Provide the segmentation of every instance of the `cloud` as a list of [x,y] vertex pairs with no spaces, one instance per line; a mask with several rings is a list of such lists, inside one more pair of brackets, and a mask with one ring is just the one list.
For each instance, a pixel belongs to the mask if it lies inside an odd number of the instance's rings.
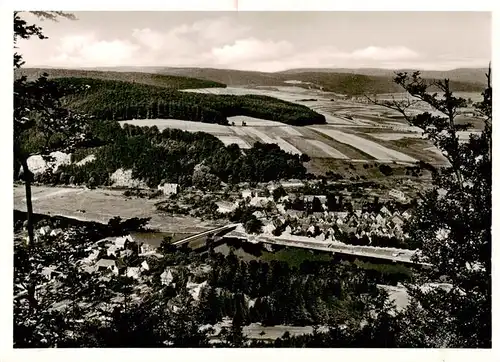
[[382,47],[370,46],[363,49],[359,49],[354,51],[347,56],[356,59],[362,59],[385,60],[397,60],[417,58],[420,57],[418,53],[408,48],[403,46],[393,47]]
[[246,39],[237,40],[232,44],[225,45],[221,47],[213,48],[211,52],[214,58],[214,63],[219,64],[234,65],[241,62],[245,62],[269,60],[273,60],[290,56],[294,50],[294,48],[292,44],[286,41],[279,41],[277,42],[270,40],[265,41],[254,38],[248,38]]
[[[340,68],[371,67],[377,67],[381,66],[386,62],[399,62],[409,60],[417,60],[422,57],[416,52],[406,47],[384,47],[370,46],[348,52],[336,48],[331,46],[325,46],[312,49],[295,49],[290,43],[285,46],[280,42],[269,42],[265,44],[259,44],[255,41],[255,47],[257,54],[266,53],[265,57],[246,56],[240,55],[238,62],[234,61],[229,66],[239,65],[264,71],[278,71],[286,69],[314,67],[336,67]],[[234,48],[241,50],[248,47],[239,46]],[[230,46],[228,53],[234,49]]]
[[[402,68],[410,67],[426,69],[449,65],[467,66],[469,64],[482,64],[482,60],[473,59],[433,58],[402,45],[396,45],[384,47],[372,44],[352,50],[340,49],[330,45],[311,47],[299,47],[290,40],[266,38],[262,39],[252,33],[252,29],[237,22],[237,18],[219,17],[179,25],[162,31],[152,28],[134,28],[119,38],[106,39],[94,33],[74,34],[64,35],[59,39],[50,56],[42,60],[44,65],[77,67],[84,66],[181,66],[217,67],[265,71],[278,71],[293,68],[322,67],[347,67],[351,68],[364,67]],[[49,58],[49,64],[44,60]]]
[[61,37],[57,50],[57,54],[53,56],[50,60],[54,65],[85,66],[96,66],[119,65],[129,62],[134,56],[139,49],[139,47],[127,40],[114,39],[112,40],[100,40],[93,34],[85,34],[81,35],[69,35]]

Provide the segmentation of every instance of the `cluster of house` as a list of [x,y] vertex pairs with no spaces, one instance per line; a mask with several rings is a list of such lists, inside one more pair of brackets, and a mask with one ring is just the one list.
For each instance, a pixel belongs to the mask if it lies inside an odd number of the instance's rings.
[[[279,234],[290,235],[309,236],[321,240],[335,240],[343,234],[353,234],[359,238],[375,235],[389,237],[394,237],[400,239],[404,237],[403,228],[405,221],[409,219],[411,215],[409,211],[391,211],[387,206],[382,206],[376,201],[373,207],[349,211],[343,211],[342,202],[343,196],[337,196],[335,202],[341,211],[328,211],[327,203],[328,199],[326,195],[299,195],[293,192],[280,198],[278,202],[274,203],[273,197],[268,194],[264,196],[264,191],[253,191],[248,189],[241,192],[241,197],[250,205],[262,209],[254,212],[254,216],[263,221],[263,234],[276,234],[279,230]],[[221,201],[217,203],[220,213],[229,213],[236,209],[241,199],[234,202]],[[392,189],[388,195],[401,201],[406,199],[405,193]],[[286,202],[300,201],[304,210],[297,210],[285,207]],[[269,213],[265,209],[269,202],[273,202],[274,211]]]
[[[39,242],[42,237],[50,236],[54,237],[59,235],[62,233],[62,229],[58,228],[51,228],[50,226],[46,225],[34,231],[34,238],[35,242]],[[25,242],[28,243],[29,241],[29,237],[25,235]]]
[[359,238],[366,236],[376,235],[390,237],[403,238],[403,226],[405,221],[409,219],[411,215],[409,211],[405,211],[401,213],[398,211],[391,212],[387,207],[383,206],[379,212],[372,212],[357,210],[350,212],[318,212],[307,215],[304,211],[287,210],[286,214],[275,218],[263,227],[263,234],[275,234],[277,229],[281,230],[283,235],[294,235],[314,237],[316,240],[325,241],[336,241],[336,238],[343,234],[353,234]]
[[124,275],[136,279],[140,279],[143,274],[147,274],[149,270],[149,266],[146,260],[142,261],[138,258],[132,267],[128,262],[134,256],[140,257],[150,251],[148,245],[134,239],[130,234],[126,236],[105,238],[88,247],[86,250],[91,252],[87,257],[81,260],[81,264],[82,270],[91,273],[97,272],[106,273],[112,273],[116,275]]
[[[207,281],[200,283],[196,283],[192,281],[192,276],[201,277],[205,277],[211,270],[211,266],[204,264],[197,266],[190,265],[188,265],[189,277],[186,287],[188,291],[192,295],[194,299],[197,299],[201,288],[207,285]],[[176,267],[167,267],[160,275],[160,281],[162,285],[175,287],[174,278],[175,271]]]

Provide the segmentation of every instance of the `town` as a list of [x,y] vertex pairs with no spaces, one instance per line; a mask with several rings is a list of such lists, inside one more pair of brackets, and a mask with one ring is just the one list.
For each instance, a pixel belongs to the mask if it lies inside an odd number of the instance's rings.
[[[13,348],[239,348],[243,347],[346,348],[492,348],[491,313],[492,69],[485,31],[491,20],[486,13],[365,13],[308,12],[259,14],[259,21],[249,12],[220,14],[152,12],[105,12],[14,11],[13,281]],[[443,22],[458,39],[467,38],[472,57],[456,39],[443,34]],[[439,31],[417,32],[421,23]],[[412,43],[396,34],[415,34]],[[346,37],[325,37],[325,33],[350,35]],[[450,63],[471,66],[451,69]]]

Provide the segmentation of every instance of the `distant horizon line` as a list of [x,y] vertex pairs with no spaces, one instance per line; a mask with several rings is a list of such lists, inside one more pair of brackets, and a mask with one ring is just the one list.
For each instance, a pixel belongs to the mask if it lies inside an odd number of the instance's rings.
[[422,71],[443,72],[447,72],[459,70],[477,70],[488,69],[488,65],[477,67],[464,67],[445,69],[436,69],[411,67],[405,68],[395,68],[373,67],[358,67],[354,68],[346,67],[308,67],[288,68],[283,70],[271,72],[272,71],[266,71],[246,69],[225,68],[221,68],[209,66],[176,66],[154,65],[130,65],[108,66],[62,66],[40,65],[23,66],[22,68],[42,68],[77,70],[79,69],[83,70],[90,69],[107,68],[111,69],[126,68],[159,68],[182,69],[207,69],[220,70],[265,73],[280,73],[295,70],[306,70],[310,69],[327,70],[339,70],[343,69],[350,70],[385,70],[389,71],[392,70],[396,71],[409,70]]

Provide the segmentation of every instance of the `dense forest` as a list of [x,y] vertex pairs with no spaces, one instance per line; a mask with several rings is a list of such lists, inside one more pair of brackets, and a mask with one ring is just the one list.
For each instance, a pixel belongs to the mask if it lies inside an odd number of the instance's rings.
[[152,119],[157,118],[170,118],[210,123],[228,124],[227,117],[242,115],[282,122],[287,124],[298,125],[326,123],[324,116],[317,113],[304,106],[265,96],[249,95],[240,96],[228,95],[203,94],[178,91],[162,87],[119,81],[69,77],[71,78],[60,78],[53,80],[63,88],[77,87],[84,90],[66,97],[66,106],[72,110],[88,114],[102,120]]
[[[207,284],[201,295],[200,304],[204,311],[202,323],[214,324],[224,317],[234,318],[236,313],[240,313],[241,323],[245,325],[258,322],[264,325],[276,325],[281,324],[301,326],[310,325],[336,325],[345,323],[350,319],[362,319],[366,314],[370,299],[379,295],[376,284],[389,282],[394,284],[411,279],[411,271],[403,266],[385,266],[366,263],[304,261],[299,267],[292,267],[283,261],[264,262],[255,260],[248,262],[241,260],[231,251],[227,256],[210,251],[208,256],[185,256],[179,259],[179,255],[168,254],[153,267],[160,273],[173,264],[185,263],[188,258],[190,263],[196,263],[196,258],[200,258],[210,266],[210,272],[198,281],[202,282],[207,277]],[[177,286],[185,285],[185,281],[177,279]]]
[[116,121],[102,121],[92,120],[91,125],[91,133],[95,147],[76,151],[72,161],[77,162],[90,154],[95,154],[95,161],[80,165],[72,164],[61,167],[57,175],[45,175],[50,179],[41,181],[82,184],[109,185],[110,175],[118,169],[131,169],[133,178],[142,180],[153,188],[163,182],[174,182],[186,186],[196,182],[201,189],[215,187],[222,182],[262,182],[290,178],[303,178],[307,172],[300,156],[287,153],[274,144],[264,144],[258,143],[244,153],[234,144],[226,147],[219,139],[212,135],[200,132],[192,133],[175,129],[166,129],[161,132],[155,127],[141,127],[125,125],[122,129]]

